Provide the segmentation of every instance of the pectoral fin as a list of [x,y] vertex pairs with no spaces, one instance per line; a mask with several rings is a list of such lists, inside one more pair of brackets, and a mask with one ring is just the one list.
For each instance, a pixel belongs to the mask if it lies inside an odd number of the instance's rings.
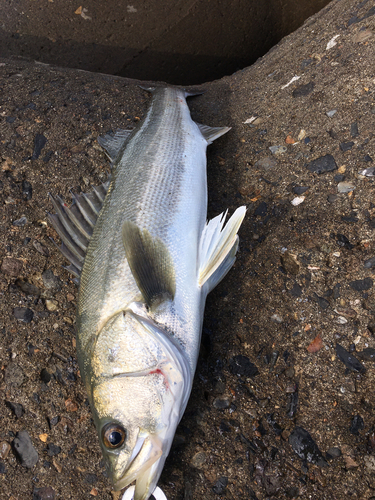
[[129,138],[129,137],[133,130],[118,129],[114,135],[114,136],[107,134],[104,136],[100,136],[96,139],[101,147],[104,148],[109,158],[112,162],[116,159],[120,151]]
[[130,221],[126,221],[123,226],[122,232],[125,251],[129,266],[137,284],[148,306],[152,309],[165,300],[173,300],[175,293],[176,286],[175,281],[175,274],[172,259],[166,246],[160,238],[153,237],[147,229],[140,229],[137,225]]
[[205,227],[201,237],[199,253],[199,267],[198,282],[199,286],[205,287],[207,294],[217,285],[226,274],[232,266],[235,260],[235,256],[238,246],[238,239],[237,232],[242,222],[246,212],[246,207],[242,206],[236,210],[224,227],[226,213],[218,216],[208,222]]

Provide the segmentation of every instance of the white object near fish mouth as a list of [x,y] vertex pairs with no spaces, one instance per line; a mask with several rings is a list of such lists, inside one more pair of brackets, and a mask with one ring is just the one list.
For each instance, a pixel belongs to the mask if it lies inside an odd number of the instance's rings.
[[[134,496],[135,486],[130,486],[125,492],[122,498],[122,500],[133,500]],[[159,487],[157,487],[152,494],[155,499],[156,500],[167,500],[167,498],[163,492]]]

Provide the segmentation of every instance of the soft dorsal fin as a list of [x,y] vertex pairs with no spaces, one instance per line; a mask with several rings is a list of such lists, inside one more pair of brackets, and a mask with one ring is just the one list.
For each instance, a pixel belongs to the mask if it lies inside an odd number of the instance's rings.
[[213,141],[225,134],[230,130],[231,130],[231,127],[212,127],[198,123],[196,121],[197,126],[198,126],[200,131],[206,140],[208,144],[212,144]]
[[209,221],[203,230],[200,242],[199,255],[199,262],[198,283],[200,287],[205,287],[205,291],[208,293],[217,285],[226,274],[232,266],[235,260],[235,256],[238,246],[238,239],[237,232],[242,222],[246,212],[246,207],[242,206],[237,209],[223,228],[227,212],[220,215]]
[[118,129],[113,136],[107,133],[105,136],[100,136],[96,139],[101,147],[104,148],[109,158],[112,162],[116,159],[121,149],[129,137],[133,130]]
[[175,293],[176,286],[175,279],[175,273],[171,256],[166,246],[160,238],[153,237],[147,229],[140,229],[137,225],[130,221],[125,221],[122,230],[124,247],[126,256],[130,269],[147,305],[152,309],[157,307],[160,303],[166,300],[173,300]]
[[61,239],[62,243],[60,250],[71,264],[66,269],[78,278],[81,272],[89,241],[92,235],[94,227],[105,198],[109,186],[110,180],[99,186],[93,188],[92,192],[85,194],[76,194],[72,193],[73,202],[70,207],[58,196],[49,195],[56,212],[55,214],[48,214],[48,218]]

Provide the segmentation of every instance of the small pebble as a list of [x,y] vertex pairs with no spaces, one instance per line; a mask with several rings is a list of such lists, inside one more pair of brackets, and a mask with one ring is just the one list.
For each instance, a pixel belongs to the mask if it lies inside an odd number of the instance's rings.
[[225,493],[225,490],[228,484],[228,478],[224,476],[223,476],[219,478],[212,489],[215,494],[220,495],[221,495]]
[[300,496],[300,492],[298,488],[296,487],[290,487],[285,490],[286,496],[289,498],[296,498]]
[[314,292],[314,297],[319,306],[322,310],[326,310],[330,305],[328,301],[324,298],[319,296],[315,293]]
[[314,82],[309,82],[309,83],[302,85],[299,86],[293,90],[292,94],[293,98],[296,98],[303,97],[311,93],[313,90],[315,86]]
[[286,251],[281,255],[280,259],[283,266],[286,272],[293,275],[298,275],[300,271],[300,263],[298,260],[296,255],[288,251]]
[[341,174],[339,174],[334,176],[334,181],[338,183],[344,181],[345,179],[345,175]]
[[343,316],[351,318],[355,318],[357,316],[357,312],[353,309],[347,306],[343,306],[339,305],[333,310],[338,314],[343,315]]
[[51,371],[49,369],[45,368],[43,368],[40,374],[40,377],[42,381],[46,384],[47,384],[51,381],[52,375]]
[[350,142],[340,143],[340,147],[341,151],[345,152],[351,150],[354,145],[354,142],[352,141],[348,141]]
[[[21,418],[24,413],[24,409],[22,405],[22,404],[14,402],[8,401],[5,402],[5,403],[7,407],[11,409],[13,413],[17,418]],[[23,372],[22,374],[22,380],[23,382]],[[20,385],[22,385],[22,382],[21,383]],[[20,380],[16,381],[19,382],[19,381]]]
[[347,193],[353,191],[356,187],[353,183],[349,182],[339,182],[338,186],[338,192],[341,193]]
[[349,250],[353,249],[354,247],[354,245],[350,243],[349,239],[344,235],[339,233],[338,232],[336,236],[337,240],[336,239],[337,243],[340,247],[343,247]]
[[87,473],[85,477],[85,482],[88,484],[93,485],[97,483],[98,479],[98,477],[93,473]]
[[224,398],[216,397],[213,402],[213,406],[217,409],[222,410],[229,408],[231,404],[231,400],[228,398]]
[[301,129],[298,135],[297,139],[300,141],[302,141],[307,135],[306,131],[303,129]]
[[47,487],[39,488],[34,488],[32,500],[55,500],[55,491],[52,487],[48,486]]
[[4,375],[4,382],[8,385],[10,385],[14,387],[20,387],[22,384],[24,380],[24,376],[22,368],[17,364],[14,362],[12,362],[8,364],[9,365],[5,368]]
[[366,268],[370,268],[375,267],[375,257],[371,257],[373,258],[367,259],[364,263],[364,267]]
[[354,459],[347,455],[344,455],[343,458],[345,463],[346,469],[350,470],[355,468],[359,467],[359,465]]
[[336,353],[340,361],[342,361],[349,370],[354,371],[361,373],[365,373],[366,369],[365,368],[355,356],[351,353],[350,353],[344,348],[339,344],[336,344]]
[[289,394],[287,401],[286,409],[287,415],[290,418],[294,418],[296,414],[298,407],[298,403],[299,397],[297,389],[295,392]]
[[53,312],[58,310],[58,303],[56,300],[46,299],[45,303],[48,311]]
[[373,286],[373,280],[368,277],[361,280],[357,280],[350,282],[349,281],[349,285],[353,290],[358,291],[363,291],[371,289]]
[[202,465],[206,462],[207,458],[205,453],[203,452],[197,452],[192,458],[190,463],[192,467],[198,468],[198,469],[202,467]]
[[270,317],[271,321],[281,324],[283,322],[283,318],[278,314],[276,313],[274,314]]
[[48,290],[53,293],[57,292],[61,290],[61,281],[59,277],[55,276],[52,270],[48,269],[42,273],[42,276],[44,287]]
[[47,142],[47,138],[43,135],[38,133],[35,137],[34,144],[34,149],[33,154],[31,158],[33,160],[38,159],[40,155],[42,150]]
[[330,194],[329,196],[328,194],[327,200],[329,203],[333,203],[337,201],[338,197],[336,194]]
[[31,199],[32,197],[32,186],[29,181],[24,180],[23,182],[22,180],[22,193],[24,196],[24,200],[27,201]]
[[13,277],[17,277],[21,271],[23,266],[23,262],[22,261],[15,258],[9,257],[5,257],[2,262],[1,269],[2,273]]
[[308,431],[299,426],[296,426],[289,436],[289,443],[294,451],[302,460],[306,460],[314,464],[324,467],[328,465],[317,445],[311,436]]
[[269,170],[277,166],[277,162],[274,158],[270,157],[266,157],[262,159],[257,161],[254,166],[257,168],[261,168],[265,170]]
[[40,290],[34,285],[24,281],[20,279],[17,279],[15,283],[16,286],[23,292],[28,295],[39,297],[40,295]]
[[348,323],[348,321],[345,317],[341,316],[338,316],[337,321],[338,324],[342,324],[343,325]]
[[359,134],[358,128],[358,124],[355,122],[351,124],[350,129],[350,133],[353,138],[358,136]]
[[358,414],[353,417],[350,427],[350,433],[354,434],[355,435],[359,435],[359,431],[364,429],[364,422],[363,418],[359,415]]
[[34,314],[32,310],[28,308],[22,307],[18,307],[14,308],[13,313],[16,319],[25,323],[29,323],[32,321]]
[[262,202],[261,202],[255,210],[254,213],[255,216],[259,216],[264,217],[267,213],[267,209],[268,209],[267,205],[264,201]]
[[21,227],[25,226],[27,222],[28,222],[26,217],[24,216],[23,216],[19,219],[12,222],[13,226],[20,227]]
[[310,172],[320,174],[331,171],[336,170],[338,168],[334,158],[332,155],[329,154],[322,157],[320,157],[312,161],[306,165],[307,168]]
[[8,457],[11,447],[9,443],[5,441],[1,441],[3,442],[0,442],[0,458],[5,460]]
[[336,458],[340,457],[342,453],[341,452],[340,448],[336,447],[331,447],[326,453],[326,457],[329,459]]
[[293,206],[297,206],[304,202],[305,198],[304,196],[298,196],[300,197],[295,197],[292,201],[291,199],[291,203]]
[[231,372],[236,375],[241,376],[252,377],[258,374],[258,368],[250,361],[248,357],[241,355],[237,355],[232,358],[229,363]]
[[298,195],[301,195],[306,192],[309,188],[310,187],[302,186],[297,186],[293,188],[293,192]]
[[298,298],[302,296],[302,287],[297,283],[295,283],[291,289],[290,288],[289,292],[293,297],[297,297]]
[[38,240],[34,240],[33,243],[33,245],[37,252],[46,257],[50,256],[49,255],[49,251],[48,247],[47,247]]
[[371,177],[375,176],[375,165],[374,167],[370,167],[359,172],[360,175],[365,176]]
[[18,457],[22,465],[27,468],[32,468],[38,461],[38,455],[37,451],[34,447],[27,431],[21,431],[17,433],[15,438],[12,443],[14,450]]
[[269,151],[270,150],[272,154],[277,155],[285,153],[287,151],[287,147],[282,145],[277,145],[269,147]]

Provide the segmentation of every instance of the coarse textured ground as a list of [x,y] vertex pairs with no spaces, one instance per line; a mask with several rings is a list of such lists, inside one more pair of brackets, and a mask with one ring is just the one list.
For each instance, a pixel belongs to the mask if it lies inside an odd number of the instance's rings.
[[[177,432],[176,441],[159,483],[169,500],[264,499],[367,499],[375,497],[375,418],[374,414],[375,366],[369,350],[375,348],[374,243],[375,216],[374,178],[358,174],[372,165],[375,157],[375,64],[375,10],[369,1],[338,0],[333,2],[248,69],[205,86],[206,93],[189,101],[193,118],[202,124],[232,126],[232,131],[209,147],[208,157],[209,217],[246,203],[249,211],[241,230],[240,250],[233,270],[208,298],[200,357],[191,399]],[[28,500],[38,488],[52,487],[57,499],[117,499],[104,474],[98,442],[78,372],[74,346],[76,287],[62,266],[65,262],[49,238],[57,238],[45,215],[52,208],[46,194],[51,191],[70,199],[69,189],[86,192],[106,179],[110,167],[96,140],[98,135],[139,121],[151,98],[132,81],[19,61],[3,60],[0,66],[0,165],[2,210],[0,232],[1,394],[5,404],[0,405],[0,499]],[[27,431],[40,458],[34,468],[23,467],[7,446],[22,429]],[[311,446],[309,455],[302,445],[299,458],[292,438],[305,435],[301,428],[309,433],[323,455]],[[337,344],[353,354],[363,364],[338,359]],[[332,170],[317,174],[312,169],[328,154]],[[43,489],[35,498],[52,498]]]

